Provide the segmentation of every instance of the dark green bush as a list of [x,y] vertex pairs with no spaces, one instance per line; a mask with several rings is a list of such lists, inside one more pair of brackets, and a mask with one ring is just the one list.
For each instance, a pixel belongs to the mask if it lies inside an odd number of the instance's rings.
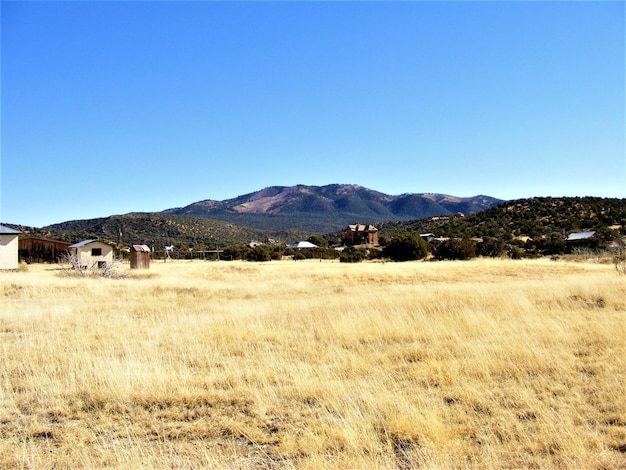
[[435,255],[436,259],[461,260],[467,260],[476,257],[476,242],[469,239],[450,239],[444,241],[436,248]]
[[321,236],[317,235],[312,235],[306,240],[316,245],[321,248],[327,248],[329,244],[327,240]]
[[493,237],[483,237],[483,241],[478,243],[476,247],[476,253],[478,256],[491,257],[498,257],[504,255],[506,251],[505,243],[501,240]]
[[262,245],[258,245],[248,251],[245,258],[249,261],[256,261],[258,262],[271,261],[271,256],[270,249],[267,247]]
[[319,248],[293,249],[289,249],[285,251],[285,255],[293,255],[295,259],[335,259],[339,257],[339,253],[337,250],[330,248],[325,248],[317,247]]
[[367,258],[367,252],[366,250],[349,247],[342,251],[339,257],[339,261],[343,263],[357,263],[362,261]]
[[423,259],[429,254],[429,246],[417,232],[402,232],[394,237],[383,249],[382,255],[395,261],[406,261]]
[[296,260],[302,260],[307,259],[307,258],[302,250],[296,250],[293,255],[293,259]]
[[240,260],[245,259],[245,255],[248,249],[246,246],[240,245],[233,245],[224,249],[223,253],[221,254],[221,258],[225,260]]

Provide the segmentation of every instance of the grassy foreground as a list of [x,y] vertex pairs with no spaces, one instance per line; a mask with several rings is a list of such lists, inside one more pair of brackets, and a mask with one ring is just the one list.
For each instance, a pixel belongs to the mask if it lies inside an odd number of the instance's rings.
[[345,264],[330,262],[153,262],[150,271],[132,271],[123,279],[69,277],[53,266],[34,266],[18,273],[0,273],[0,467],[17,468],[525,468],[626,468],[625,360],[626,280],[611,265],[539,261],[474,260],[470,262]]

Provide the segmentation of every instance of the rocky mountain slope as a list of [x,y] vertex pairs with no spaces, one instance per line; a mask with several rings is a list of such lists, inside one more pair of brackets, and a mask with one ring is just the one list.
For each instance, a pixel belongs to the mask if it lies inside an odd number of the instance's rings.
[[356,185],[333,184],[324,186],[272,186],[259,191],[223,201],[207,200],[197,202],[181,208],[168,209],[163,213],[213,219],[264,230],[279,230],[294,229],[315,232],[331,232],[356,221],[374,223],[387,220],[408,220],[460,212],[471,214],[499,204],[502,200],[487,196],[459,197],[441,194],[414,194],[390,195]]
[[[601,240],[626,237],[626,200],[594,197],[572,198],[539,197],[505,202],[481,211],[463,217],[449,216],[433,216],[401,220],[399,214],[395,220],[380,216],[367,220],[362,213],[356,214],[360,221],[376,223],[381,240],[392,238],[395,234],[405,231],[432,233],[439,237],[472,238],[492,238],[507,242],[530,239],[539,253],[545,253],[547,244],[561,249],[566,235],[573,231],[597,231]],[[161,250],[164,245],[176,244],[188,247],[209,247],[245,244],[254,241],[283,244],[306,238],[313,234],[340,237],[344,224],[335,225],[329,230],[264,230],[201,217],[175,215],[160,213],[132,213],[95,219],[70,221],[41,228],[4,224],[21,231],[25,235],[32,235],[73,242],[88,238],[99,238],[121,245],[144,243]],[[329,222],[322,214],[294,211],[281,214],[278,200],[290,200],[289,204],[302,204],[293,193],[298,191],[282,191],[278,188],[269,189],[239,199],[239,213],[233,210],[235,216],[243,214],[243,220],[256,220],[260,222],[286,224],[290,219],[294,228],[300,221],[304,227],[312,221],[328,226]],[[409,214],[416,205],[427,208],[442,207],[450,213],[469,201],[450,196],[430,195],[407,195],[395,200],[389,195],[386,204],[395,204],[396,215],[400,213],[398,207],[404,207]],[[350,204],[355,204],[361,198],[353,197]],[[376,206],[374,197],[373,207],[385,207],[382,203]],[[267,213],[270,208],[278,213]]]
[[463,198],[440,194],[407,194],[393,196],[356,185],[335,184],[324,186],[274,186],[224,201],[207,200],[194,203],[182,208],[169,209],[158,213],[133,213],[83,220],[67,221],[41,228],[15,226],[25,234],[73,242],[89,238],[98,238],[122,245],[141,243],[157,246],[179,243],[188,246],[221,246],[271,240],[281,243],[288,243],[315,234],[338,233],[349,224],[357,222],[378,224],[387,221],[404,221],[460,212],[471,214],[494,206],[502,201],[486,196]]

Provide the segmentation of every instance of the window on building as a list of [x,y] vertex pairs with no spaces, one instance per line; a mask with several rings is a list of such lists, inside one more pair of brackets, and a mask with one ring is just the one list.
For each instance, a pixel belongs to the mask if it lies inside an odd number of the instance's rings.
[[102,249],[100,248],[92,248],[91,253],[92,256],[101,256],[102,254]]

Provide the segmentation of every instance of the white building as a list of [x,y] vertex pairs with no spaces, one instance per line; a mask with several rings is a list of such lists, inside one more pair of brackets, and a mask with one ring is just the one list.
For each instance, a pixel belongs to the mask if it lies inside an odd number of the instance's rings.
[[104,268],[109,264],[113,263],[113,246],[98,240],[84,240],[75,244],[74,244],[69,247],[70,252],[78,258],[80,266],[84,269],[90,269],[93,267]]
[[0,225],[0,270],[17,270],[18,266],[18,250],[19,246],[18,239],[19,231],[10,228],[2,225]]

